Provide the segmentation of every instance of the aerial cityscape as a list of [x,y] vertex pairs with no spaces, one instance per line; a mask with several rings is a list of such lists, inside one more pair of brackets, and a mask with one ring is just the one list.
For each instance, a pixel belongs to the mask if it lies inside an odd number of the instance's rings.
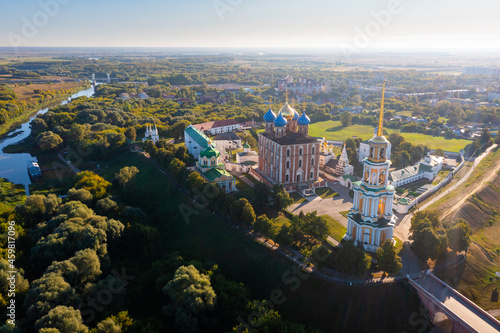
[[87,333],[240,332],[352,332],[383,333],[500,332],[500,20],[500,3],[489,0],[466,1],[298,1],[231,0],[163,2],[41,0],[3,3],[0,32],[0,332]]

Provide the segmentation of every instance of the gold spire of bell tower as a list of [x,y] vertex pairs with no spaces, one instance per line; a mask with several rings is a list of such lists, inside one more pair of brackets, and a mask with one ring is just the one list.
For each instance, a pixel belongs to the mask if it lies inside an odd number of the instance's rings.
[[288,89],[285,90],[286,102],[288,102]]
[[379,123],[377,132],[377,136],[383,136],[383,125],[384,107],[384,102],[385,90],[385,86],[386,80],[384,79],[383,87],[381,104],[381,108],[379,118]]

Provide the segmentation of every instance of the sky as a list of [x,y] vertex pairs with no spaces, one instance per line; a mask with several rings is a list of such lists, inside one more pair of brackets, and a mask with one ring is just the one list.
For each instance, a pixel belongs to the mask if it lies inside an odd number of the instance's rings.
[[16,1],[0,0],[0,46],[115,47],[238,47],[261,48],[310,48],[341,49],[345,52],[383,50],[500,50],[500,1],[496,0],[269,0],[119,0],[30,0]]

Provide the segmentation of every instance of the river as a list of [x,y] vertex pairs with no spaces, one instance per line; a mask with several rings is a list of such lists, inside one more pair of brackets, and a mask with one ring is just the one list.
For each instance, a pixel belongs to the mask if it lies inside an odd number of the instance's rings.
[[[19,153],[11,154],[3,152],[3,149],[8,146],[19,142],[28,137],[31,133],[30,122],[39,115],[46,113],[51,108],[45,108],[37,111],[35,115],[31,117],[28,121],[24,123],[19,127],[6,134],[0,141],[0,178],[5,178],[11,182],[17,184],[24,184],[26,192],[29,196],[29,186],[31,183],[27,170],[27,166],[28,162],[37,158],[28,153]],[[64,105],[68,103],[73,99],[84,96],[89,97],[95,93],[94,87],[92,87],[87,89],[81,90],[59,104],[60,105]]]

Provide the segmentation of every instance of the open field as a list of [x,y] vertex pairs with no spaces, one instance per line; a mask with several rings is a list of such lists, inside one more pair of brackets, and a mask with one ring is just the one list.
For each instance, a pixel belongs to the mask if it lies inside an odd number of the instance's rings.
[[7,56],[5,57],[0,57],[0,65],[5,65],[24,62],[68,62],[68,60],[60,59],[55,59],[51,57],[41,56],[23,56],[21,57]]
[[[314,123],[310,125],[309,134],[316,137],[323,137],[329,140],[344,141],[351,137],[359,137],[365,140],[370,139],[374,133],[374,127],[367,125],[354,125],[347,127],[343,127],[340,121],[334,121],[329,121]],[[466,146],[471,141],[462,139],[446,139],[440,136],[435,136],[417,133],[401,133],[405,138],[408,141],[414,144],[422,144],[428,146],[432,149],[442,149],[446,151],[458,152],[458,151]],[[400,131],[386,128],[388,133],[398,132]]]
[[7,84],[9,86],[13,89],[16,94],[16,99],[21,100],[30,99],[28,98],[38,97],[39,93],[35,93],[34,90],[40,90],[41,92],[50,90],[51,91],[59,91],[63,89],[67,90],[76,88],[82,85],[82,82],[57,82],[59,83],[41,84],[35,83],[27,85]]

